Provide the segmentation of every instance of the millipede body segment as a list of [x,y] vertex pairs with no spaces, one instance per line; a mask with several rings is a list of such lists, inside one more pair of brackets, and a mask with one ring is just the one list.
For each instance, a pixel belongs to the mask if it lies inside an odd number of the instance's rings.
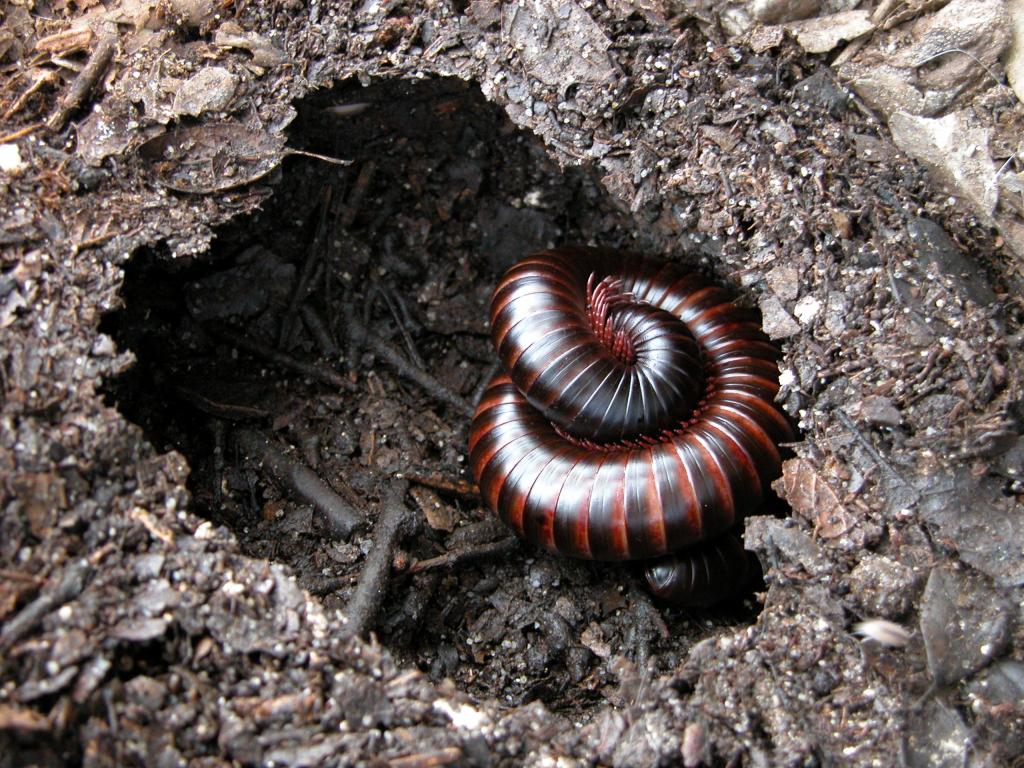
[[470,463],[485,502],[523,538],[563,555],[598,560],[645,560],[647,579],[654,593],[678,603],[701,604],[720,598],[745,578],[746,559],[738,540],[729,531],[744,515],[756,509],[782,467],[778,444],[794,439],[789,421],[773,401],[778,390],[778,351],[761,330],[753,313],[735,305],[725,290],[672,264],[598,248],[563,247],[534,254],[512,267],[498,283],[491,305],[492,338],[505,370],[491,381],[477,408],[470,434]]

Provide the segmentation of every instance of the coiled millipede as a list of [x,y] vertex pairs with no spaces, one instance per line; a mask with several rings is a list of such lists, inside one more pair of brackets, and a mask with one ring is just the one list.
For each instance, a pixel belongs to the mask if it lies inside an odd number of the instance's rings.
[[679,604],[707,604],[733,592],[746,578],[746,555],[732,530],[742,516],[757,509],[782,464],[778,445],[794,439],[790,423],[774,402],[778,387],[778,350],[762,332],[751,311],[736,306],[724,290],[675,265],[605,249],[563,247],[534,254],[512,267],[500,281],[491,300],[491,334],[504,368],[490,383],[477,408],[470,434],[470,463],[484,500],[520,537],[562,555],[599,560],[643,560],[649,586],[656,595]]

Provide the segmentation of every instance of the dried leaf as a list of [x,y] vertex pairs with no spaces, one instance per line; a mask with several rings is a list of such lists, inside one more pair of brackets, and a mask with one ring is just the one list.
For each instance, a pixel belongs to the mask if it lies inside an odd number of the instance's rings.
[[284,137],[250,129],[235,123],[217,124],[185,127],[148,140],[139,149],[139,154],[152,162],[153,171],[159,183],[175,191],[199,194],[209,194],[244,185],[257,180],[276,168],[284,154]]
[[438,530],[449,532],[455,529],[455,511],[447,504],[442,501],[438,494],[428,488],[415,486],[410,489],[410,494],[420,509],[431,528]]
[[795,514],[808,520],[814,522],[816,534],[826,539],[838,537],[849,531],[854,525],[855,519],[840,502],[836,494],[811,463],[802,459],[791,459],[783,463],[783,477],[772,485],[780,495],[787,500]]

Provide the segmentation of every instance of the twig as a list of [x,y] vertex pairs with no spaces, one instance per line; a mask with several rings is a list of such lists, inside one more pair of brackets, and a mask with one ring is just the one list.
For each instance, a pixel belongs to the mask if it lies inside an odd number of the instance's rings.
[[223,504],[223,482],[225,466],[225,447],[226,439],[224,422],[219,419],[212,419],[210,427],[213,440],[212,458],[213,470],[212,496],[214,510],[220,510]]
[[82,107],[93,88],[103,77],[115,54],[117,40],[116,36],[112,35],[99,39],[86,65],[75,79],[56,112],[47,119],[46,124],[51,131],[57,131],[62,128],[72,113]]
[[411,365],[397,349],[381,338],[369,332],[352,316],[350,320],[349,331],[355,336],[363,336],[372,350],[400,376],[414,382],[434,398],[451,406],[464,415],[471,418],[475,409],[463,398],[450,390],[430,374]]
[[254,430],[244,429],[235,433],[235,443],[242,452],[257,460],[275,481],[283,485],[303,500],[311,504],[323,516],[330,534],[340,539],[347,540],[355,527],[361,523],[361,516],[310,468],[275,448],[265,436]]
[[178,396],[198,410],[219,419],[240,420],[259,418],[266,418],[271,415],[271,411],[255,406],[219,402],[184,385],[174,385],[173,390]]
[[954,47],[942,50],[918,62],[915,66],[920,67],[929,62],[935,59],[951,53],[959,53],[966,56],[972,60],[987,73],[997,86],[1001,86],[1002,82],[996,76],[992,70],[975,55],[963,49]]
[[43,87],[55,83],[59,78],[58,72],[53,71],[47,71],[39,76],[34,83],[23,92],[19,96],[0,118],[0,120],[6,120],[19,112],[25,105],[31,97],[40,91]]
[[509,536],[500,540],[453,550],[432,558],[414,561],[406,570],[406,574],[413,574],[437,568],[451,568],[464,563],[505,554],[514,550],[519,546],[519,540],[514,536]]
[[465,756],[460,748],[456,746],[452,746],[437,751],[421,753],[392,758],[388,762],[389,768],[437,768],[458,763],[463,760]]
[[463,479],[452,479],[438,475],[428,475],[415,472],[404,471],[403,476],[411,482],[436,490],[453,494],[462,497],[475,500],[480,500],[480,494],[475,484]]
[[359,579],[346,610],[348,621],[342,631],[344,637],[363,636],[370,628],[383,599],[388,581],[395,548],[399,540],[413,520],[413,513],[405,506],[404,497],[409,484],[403,480],[395,480],[388,487],[381,500],[380,513],[374,531],[373,547],[367,556]]
[[342,390],[351,392],[357,389],[354,384],[333,369],[324,365],[300,361],[288,354],[272,348],[223,328],[212,330],[208,325],[206,329],[214,335],[251,353],[269,360],[283,367],[290,369],[326,384]]
[[307,328],[316,342],[323,355],[332,359],[338,355],[338,348],[332,337],[329,329],[315,309],[307,304],[303,304],[299,309],[300,314]]
[[378,281],[373,280],[371,284],[376,294],[382,297],[395,322],[401,334],[408,353],[414,364],[420,369],[424,369],[426,366],[415,345],[403,319],[390,295]]
[[23,127],[0,137],[0,144],[3,144],[15,141],[29,135],[45,125],[41,122],[36,122]]
[[347,229],[352,225],[359,210],[363,199],[376,171],[376,161],[369,160],[361,166],[347,200],[345,208],[338,223],[342,229]]
[[419,385],[423,390],[436,399],[451,406],[464,415],[470,418],[474,415],[474,408],[464,399],[450,390],[430,374],[414,367],[405,359],[399,351],[382,339],[372,334],[367,336],[369,343],[374,352],[378,355],[401,376]]
[[5,652],[49,613],[77,597],[84,589],[93,569],[85,560],[74,563],[66,568],[60,582],[53,588],[43,593],[24,608],[16,616],[5,623],[0,634],[0,652]]
[[293,148],[284,148],[283,155],[287,156],[292,155],[306,157],[323,161],[333,165],[346,166],[351,165],[354,161],[330,156],[312,152]]
[[491,381],[501,368],[501,363],[498,361],[494,361],[485,373],[477,387],[474,390],[471,402],[475,407],[478,406],[485,392]]
[[344,326],[343,332],[347,335],[346,358],[348,370],[353,372],[357,367],[365,345],[366,337],[366,332],[363,324],[357,321],[355,303],[352,299],[351,292],[346,292],[346,296],[341,305],[342,309],[338,316],[342,319]]
[[834,411],[839,420],[849,429],[855,438],[876,463],[879,466],[885,469],[905,486],[909,486],[907,480],[888,462],[884,458],[870,442],[866,439],[847,414],[840,408],[836,408]]
[[307,255],[289,300],[288,309],[281,323],[278,345],[282,350],[290,345],[296,323],[295,318],[299,308],[309,294],[317,266],[319,265],[328,227],[328,220],[334,188],[329,184],[323,191],[319,208],[319,216],[312,240],[309,245]]

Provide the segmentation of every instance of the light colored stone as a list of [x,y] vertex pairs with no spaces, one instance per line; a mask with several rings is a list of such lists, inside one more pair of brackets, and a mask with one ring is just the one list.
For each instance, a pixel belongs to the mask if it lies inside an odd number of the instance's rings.
[[235,95],[238,84],[238,77],[224,67],[208,67],[201,70],[184,82],[174,98],[173,112],[179,115],[183,114],[198,116],[206,112],[218,112],[226,109]]
[[1010,21],[1012,39],[1010,45],[1005,54],[1004,62],[1009,83],[1020,101],[1024,102],[1024,0],[1006,0],[1006,6]]
[[799,44],[809,53],[825,53],[832,50],[842,42],[852,40],[873,30],[874,26],[870,18],[870,12],[866,10],[851,10],[794,23],[786,26],[796,37]]
[[955,193],[963,195],[987,224],[992,224],[998,194],[994,169],[989,150],[990,128],[972,126],[968,121],[968,112],[960,111],[938,118],[926,118],[899,112],[891,116],[889,124],[895,143],[908,154],[928,166],[937,177],[948,185]]

